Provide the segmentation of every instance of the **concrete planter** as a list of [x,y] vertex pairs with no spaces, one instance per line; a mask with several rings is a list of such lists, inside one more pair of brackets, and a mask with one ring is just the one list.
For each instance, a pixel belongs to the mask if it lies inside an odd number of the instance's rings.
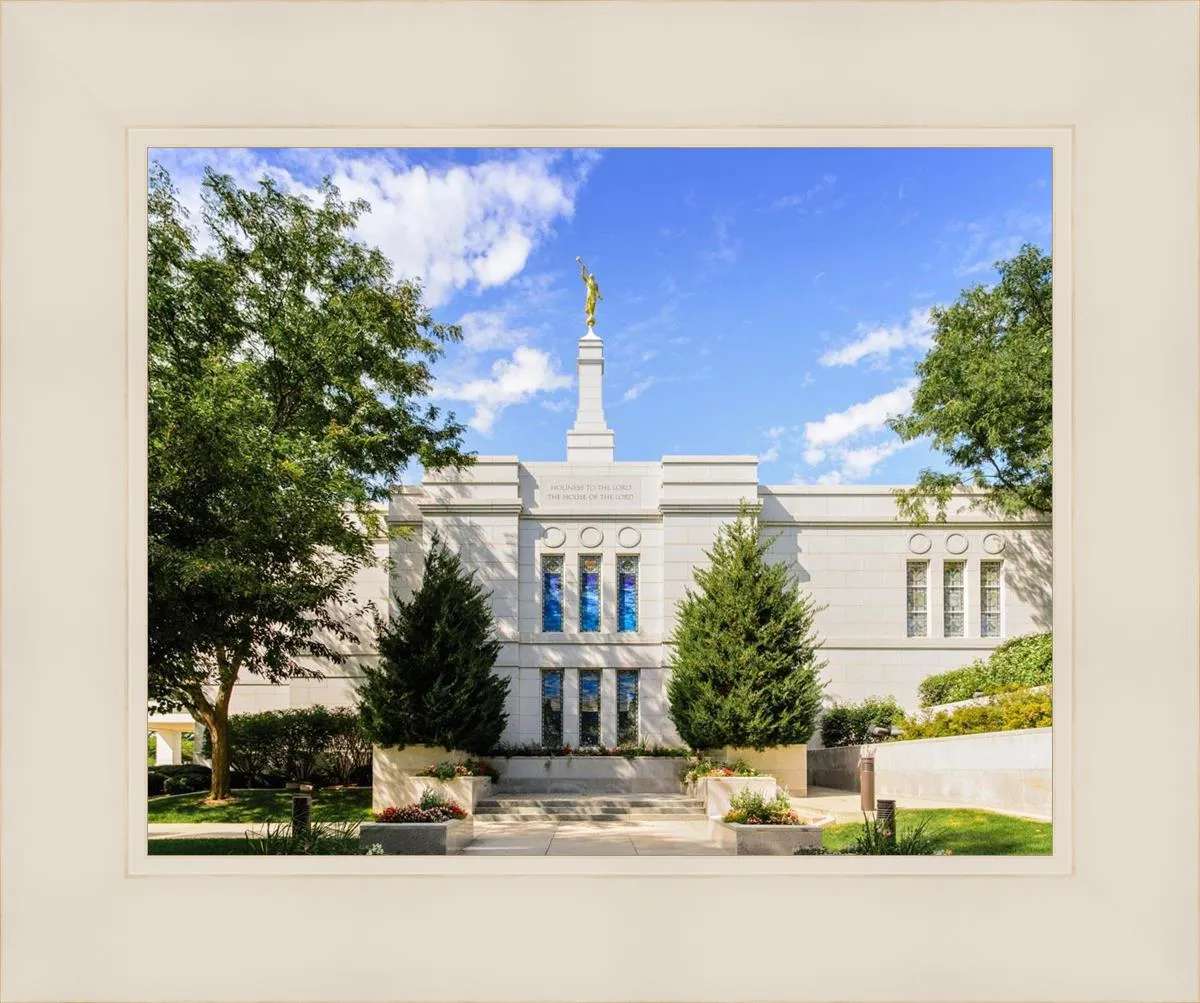
[[359,830],[360,845],[365,848],[375,844],[381,845],[386,855],[443,855],[460,853],[474,838],[472,816],[466,818],[437,823],[362,823]]
[[485,760],[498,772],[497,791],[508,793],[680,793],[682,789],[681,773],[684,763],[683,759],[670,757],[569,756],[555,757],[516,756],[512,757],[492,757]]
[[821,827],[817,825],[750,825],[713,820],[710,824],[710,838],[726,852],[737,855],[793,855],[798,848],[820,847],[821,843]]
[[[414,786],[412,780],[418,771],[443,762],[462,763],[470,756],[464,752],[420,745],[410,745],[402,749],[374,747],[372,762],[372,809],[377,812],[390,805],[402,806],[416,801],[425,787],[455,783],[438,781],[434,778],[415,778],[423,782]],[[457,795],[446,791],[471,812],[474,806],[465,800],[472,795],[464,787],[460,787]]]
[[750,748],[738,748],[726,747],[708,752],[711,757],[731,764],[740,759],[761,774],[773,776],[779,785],[794,797],[806,797],[808,784],[807,748],[804,744],[768,748],[760,751]]
[[692,793],[704,802],[704,812],[710,818],[722,818],[730,809],[732,798],[743,790],[748,789],[758,792],[767,800],[774,799],[778,790],[775,778],[770,776],[742,777],[730,777],[710,777],[700,778],[695,784]]
[[445,781],[430,777],[402,773],[390,776],[385,780],[377,781],[372,790],[372,810],[378,812],[389,806],[401,807],[418,802],[426,789],[439,790],[448,798],[458,802],[472,815],[475,811],[475,807],[479,800],[491,795],[492,783],[489,777],[459,777]]

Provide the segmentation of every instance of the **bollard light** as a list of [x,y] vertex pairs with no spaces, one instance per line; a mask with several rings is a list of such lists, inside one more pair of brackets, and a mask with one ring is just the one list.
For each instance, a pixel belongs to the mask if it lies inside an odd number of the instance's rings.
[[875,780],[874,757],[870,755],[862,754],[859,761],[860,799],[861,808],[865,813],[873,810],[875,799]]
[[895,843],[895,799],[879,799],[877,803],[877,826],[880,833],[891,843]]
[[298,793],[292,796],[292,834],[296,835],[309,831],[311,811],[312,794]]

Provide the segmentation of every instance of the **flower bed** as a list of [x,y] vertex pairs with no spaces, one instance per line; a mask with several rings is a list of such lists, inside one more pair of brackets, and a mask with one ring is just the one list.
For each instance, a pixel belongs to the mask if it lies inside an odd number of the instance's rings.
[[417,772],[414,776],[423,777],[430,777],[445,781],[463,777],[485,777],[494,781],[498,776],[497,771],[489,764],[476,759],[468,759],[462,762],[445,761],[425,767]]
[[712,825],[714,839],[727,851],[739,855],[792,855],[802,848],[820,847],[821,843],[821,827],[816,824],[808,824],[791,808],[786,795],[779,793],[768,800],[761,792],[746,789],[735,795],[728,810],[723,817]]
[[754,776],[759,776],[758,771],[753,768],[743,759],[737,759],[731,764],[709,758],[701,757],[692,761],[681,777],[686,785],[693,785],[701,779],[712,777]]
[[493,758],[534,757],[542,758],[557,757],[622,757],[627,759],[640,758],[683,758],[689,756],[689,751],[686,747],[653,745],[625,745],[613,747],[596,746],[574,747],[570,745],[556,746],[546,746],[534,743],[524,744],[501,744],[489,755]]
[[403,806],[389,806],[375,813],[375,822],[361,825],[359,835],[360,845],[369,850],[375,846],[381,847],[371,852],[391,855],[430,854],[448,854],[460,852],[473,838],[473,822],[466,809],[440,791],[430,788],[425,791],[419,802]]

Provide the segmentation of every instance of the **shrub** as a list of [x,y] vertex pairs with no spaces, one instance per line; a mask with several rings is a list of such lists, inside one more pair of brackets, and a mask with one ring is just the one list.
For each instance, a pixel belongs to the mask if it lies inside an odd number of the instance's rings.
[[692,748],[747,747],[756,749],[806,743],[813,733],[823,694],[822,667],[814,622],[818,608],[798,584],[793,570],[784,562],[770,563],[765,556],[773,540],[761,538],[756,514],[744,504],[735,521],[722,527],[708,556],[711,566],[694,570],[695,589],[689,589],[677,608],[668,692],[671,717],[682,739]]
[[149,796],[156,796],[166,794],[184,794],[197,792],[209,789],[211,784],[211,769],[201,764],[167,764],[151,767],[148,771],[147,791]]
[[475,759],[468,759],[462,763],[455,763],[447,761],[426,767],[417,773],[416,776],[431,777],[445,781],[461,777],[486,776],[493,780],[497,780],[499,776],[498,772],[488,764]]
[[[287,782],[333,781],[344,784],[370,766],[371,746],[353,709],[317,706],[309,708],[291,708],[230,716],[231,787],[278,787]],[[206,731],[207,748],[211,750],[211,742]]]
[[1027,688],[1051,684],[1052,680],[1052,632],[1043,632],[1010,639],[996,647],[987,661],[977,660],[961,668],[930,676],[923,680],[918,689],[920,703],[924,707],[970,699],[978,692],[989,695],[1007,687]]
[[357,824],[353,822],[312,822],[306,830],[294,831],[290,823],[275,824],[267,822],[261,836],[246,836],[252,853],[270,855],[360,855],[369,851],[360,846],[357,834]]
[[729,810],[724,817],[725,822],[744,824],[793,825],[802,823],[799,817],[791,808],[787,798],[782,792],[769,801],[759,792],[747,788],[740,791],[731,798]]
[[1052,695],[1049,690],[1033,691],[1027,689],[1002,693],[985,704],[968,704],[950,711],[941,711],[931,717],[907,721],[903,727],[902,739],[934,738],[988,732],[1047,727],[1052,726]]
[[794,855],[949,855],[951,851],[938,849],[938,834],[925,832],[929,819],[926,815],[910,827],[898,827],[893,840],[880,826],[877,819],[872,819],[864,813],[864,823],[853,844],[843,849],[831,850],[821,847],[801,847],[794,850]]
[[690,756],[691,752],[686,746],[638,745],[629,744],[616,747],[594,747],[574,748],[570,746],[547,746],[536,743],[498,743],[488,754],[494,757],[510,758],[516,756],[552,757],[573,755],[578,756],[623,757],[627,758],[644,757],[683,758]]
[[759,776],[758,771],[749,766],[744,759],[738,759],[732,764],[726,764],[720,761],[703,757],[699,757],[686,768],[681,777],[685,784],[690,785],[703,778],[710,777],[749,776]]
[[892,697],[869,697],[858,704],[834,705],[826,710],[821,720],[821,737],[824,747],[834,747],[879,742],[881,738],[871,734],[871,729],[878,726],[887,727],[900,724],[904,717],[903,712]]
[[488,596],[454,553],[435,535],[425,561],[421,585],[409,600],[397,600],[392,620],[379,624],[378,665],[366,665],[358,690],[359,708],[366,734],[380,746],[432,745],[482,754],[499,742],[508,718],[505,705],[510,683],[492,670],[501,649]]

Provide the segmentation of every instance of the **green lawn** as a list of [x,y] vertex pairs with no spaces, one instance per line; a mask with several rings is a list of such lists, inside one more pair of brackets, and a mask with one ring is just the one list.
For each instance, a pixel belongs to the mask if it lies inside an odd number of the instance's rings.
[[[981,810],[964,809],[908,810],[897,810],[897,827],[902,830],[914,824],[923,816],[930,817],[925,832],[936,837],[939,846],[957,855],[1048,855],[1052,853],[1052,823],[1028,820]],[[837,850],[851,845],[861,828],[861,822],[829,825],[823,831],[823,846],[829,850]]]
[[248,840],[244,838],[177,838],[163,839],[148,840],[148,855],[247,855],[252,852]]
[[[236,792],[234,801],[224,805],[204,805],[205,793],[173,797],[153,798],[148,801],[148,823],[241,823],[290,820],[292,792],[277,790],[247,790]],[[371,788],[328,788],[314,792],[312,807],[312,821],[370,821],[371,817]]]

